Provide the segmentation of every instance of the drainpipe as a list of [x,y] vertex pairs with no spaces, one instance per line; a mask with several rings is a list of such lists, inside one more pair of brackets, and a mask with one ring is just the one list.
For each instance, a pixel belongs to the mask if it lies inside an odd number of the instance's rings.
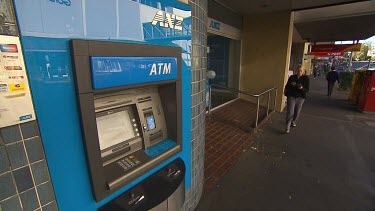
[[352,64],[353,55],[353,51],[351,51],[351,53],[349,63],[349,72],[351,70]]
[[[350,59],[349,64],[349,73],[351,71],[352,63],[353,55],[353,51],[351,51]],[[353,44],[355,44],[355,40],[353,40]],[[357,44],[359,41],[360,40],[357,40]]]

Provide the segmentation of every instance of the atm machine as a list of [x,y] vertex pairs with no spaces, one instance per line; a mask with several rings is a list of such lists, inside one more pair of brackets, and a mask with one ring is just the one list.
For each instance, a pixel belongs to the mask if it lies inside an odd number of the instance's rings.
[[174,47],[127,43],[83,40],[72,40],[70,44],[75,76],[77,99],[80,110],[80,117],[86,151],[86,157],[89,167],[92,192],[96,201],[100,201],[127,185],[131,184],[138,178],[142,177],[157,166],[166,163],[166,165],[117,197],[102,206],[98,210],[179,210],[184,203],[185,189],[185,165],[181,158],[175,156],[182,148],[181,130],[182,126],[181,91],[181,48]]

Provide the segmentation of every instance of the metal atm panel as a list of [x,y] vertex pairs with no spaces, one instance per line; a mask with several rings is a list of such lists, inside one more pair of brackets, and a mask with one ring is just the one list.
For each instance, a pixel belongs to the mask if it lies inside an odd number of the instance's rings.
[[99,201],[171,158],[181,151],[181,85],[180,81],[181,61],[181,48],[137,44],[77,40],[73,40],[71,44],[74,64],[77,93],[81,116],[81,125],[83,132],[87,159],[89,166],[94,198]]
[[141,111],[140,118],[144,136],[145,147],[146,149],[158,143],[163,140],[168,136],[166,128],[164,115],[163,108],[161,104],[159,95],[155,89],[151,90],[142,90],[143,93],[140,93],[137,97],[137,106],[139,111]]
[[117,92],[109,94],[99,95],[94,95],[94,102],[96,117],[96,123],[98,131],[99,144],[104,166],[112,162],[116,159],[126,156],[144,148],[144,150],[164,140],[168,137],[165,122],[164,114],[157,87],[150,87]]

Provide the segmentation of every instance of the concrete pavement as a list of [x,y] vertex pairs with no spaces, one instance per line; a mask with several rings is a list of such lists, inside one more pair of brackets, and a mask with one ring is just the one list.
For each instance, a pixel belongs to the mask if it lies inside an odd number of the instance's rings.
[[292,129],[290,134],[284,134],[285,124],[285,112],[273,114],[269,122],[262,126],[263,131],[251,151],[247,151],[229,172],[222,178],[214,189],[203,196],[196,210],[200,211],[271,210],[375,210],[375,115],[359,113],[354,106],[346,101],[347,95],[334,90],[333,96],[326,96],[326,84],[323,78],[317,79],[311,79],[311,90],[305,103],[297,127]]

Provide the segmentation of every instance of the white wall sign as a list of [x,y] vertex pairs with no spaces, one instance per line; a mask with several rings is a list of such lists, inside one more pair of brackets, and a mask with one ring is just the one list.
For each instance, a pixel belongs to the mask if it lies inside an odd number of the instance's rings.
[[183,17],[178,16],[173,14],[167,13],[162,12],[164,11],[157,11],[157,12],[153,19],[152,24],[152,25],[156,25],[159,23],[160,26],[163,27],[179,30],[180,30],[181,32],[182,28]]
[[212,18],[208,18],[207,23],[207,28],[209,33],[211,33],[222,36],[237,40],[240,40],[241,38],[241,30],[213,19]]
[[180,2],[188,5],[188,0],[176,0]]
[[29,121],[35,119],[35,115],[31,97],[23,58],[21,45],[18,37],[6,36],[1,35],[0,38],[0,128]]

